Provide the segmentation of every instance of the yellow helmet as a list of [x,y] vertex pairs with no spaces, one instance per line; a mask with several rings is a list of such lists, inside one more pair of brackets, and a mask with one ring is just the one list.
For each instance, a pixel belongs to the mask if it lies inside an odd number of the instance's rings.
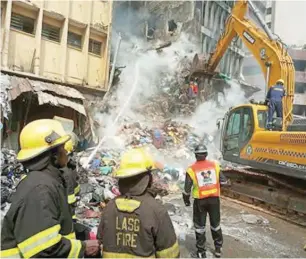
[[64,147],[68,154],[72,152],[74,149],[74,144],[71,138],[70,140],[66,142]]
[[132,177],[146,172],[149,170],[155,169],[155,167],[154,162],[152,158],[144,149],[140,148],[136,148],[128,151],[123,154],[121,158],[120,165],[119,169],[115,171],[113,175],[114,177],[119,179]]
[[282,79],[278,79],[276,83],[280,83],[284,85],[284,80]]
[[21,132],[20,137],[20,143],[21,149],[17,156],[18,161],[23,162],[31,159],[53,148],[61,145],[66,143],[71,138],[66,133],[61,123],[55,120],[49,119],[40,119],[32,122],[26,125]]

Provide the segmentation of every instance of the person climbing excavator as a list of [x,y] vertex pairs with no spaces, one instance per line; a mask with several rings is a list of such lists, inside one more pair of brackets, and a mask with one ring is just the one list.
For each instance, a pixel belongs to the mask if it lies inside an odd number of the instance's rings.
[[283,117],[283,113],[282,102],[283,98],[286,94],[284,87],[284,81],[283,79],[279,79],[276,83],[276,85],[272,86],[268,91],[266,98],[266,99],[268,106],[268,121],[267,128],[272,131],[272,125],[273,115],[275,111],[278,117],[282,119]]

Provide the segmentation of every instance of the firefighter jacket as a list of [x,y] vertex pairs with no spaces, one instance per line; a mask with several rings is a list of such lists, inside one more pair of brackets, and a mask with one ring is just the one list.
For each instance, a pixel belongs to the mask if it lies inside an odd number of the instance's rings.
[[191,166],[187,169],[185,182],[184,195],[190,195],[191,189],[192,187],[192,194],[193,198],[198,199],[202,199],[210,197],[219,197],[220,195],[220,177],[223,178],[225,177],[220,173],[220,168],[219,164],[213,161],[204,160],[202,161],[197,161]]
[[16,258],[47,257],[68,258],[80,258],[84,257],[85,243],[75,239],[75,235],[73,227],[73,223],[67,201],[67,197],[63,179],[60,171],[49,164],[46,168],[40,171],[31,171],[19,184],[13,197],[11,206],[4,218],[2,226],[1,239],[1,258]]
[[78,198],[77,198],[80,191],[80,186],[77,181],[77,173],[73,170],[70,168],[66,167],[62,169],[61,169],[63,173],[63,176],[65,180],[67,189],[68,203],[70,207],[71,214],[73,219],[76,219],[75,210],[76,204],[78,200]]
[[126,196],[119,196],[109,202],[103,213],[98,230],[98,239],[102,241],[103,247],[103,258],[136,258],[140,257],[145,258],[178,258],[180,253],[178,242],[174,230],[171,220],[165,208],[156,200],[152,196],[149,192],[145,192],[143,195],[130,197]]

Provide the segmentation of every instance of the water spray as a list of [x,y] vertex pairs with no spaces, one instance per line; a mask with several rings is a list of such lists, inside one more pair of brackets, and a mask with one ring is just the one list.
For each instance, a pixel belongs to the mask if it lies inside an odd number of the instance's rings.
[[[138,84],[139,74],[139,62],[137,61],[135,65],[135,77],[134,75],[135,80],[131,91],[130,94],[126,100],[120,111],[113,122],[110,127],[114,127],[118,121],[120,117],[127,108],[134,93]],[[95,149],[93,150],[85,164],[83,166],[84,169],[88,169],[91,161],[94,157],[98,151],[101,147],[107,137],[110,137],[108,136],[103,136],[103,137]]]

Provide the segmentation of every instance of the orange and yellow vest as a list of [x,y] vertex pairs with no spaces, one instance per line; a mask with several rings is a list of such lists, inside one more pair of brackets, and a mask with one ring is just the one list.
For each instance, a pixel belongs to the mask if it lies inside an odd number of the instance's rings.
[[190,176],[193,182],[193,187],[192,192],[193,198],[200,199],[211,197],[220,197],[220,183],[219,179],[220,171],[220,167],[217,163],[207,160],[202,161],[198,161],[191,166],[187,170],[188,175]]

